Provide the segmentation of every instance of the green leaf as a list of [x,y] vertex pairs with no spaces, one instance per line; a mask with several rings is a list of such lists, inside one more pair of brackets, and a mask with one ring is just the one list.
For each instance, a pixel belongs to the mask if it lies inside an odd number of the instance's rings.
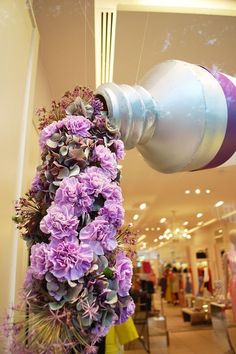
[[49,305],[50,309],[54,311],[55,311],[63,307],[66,301],[64,300],[63,300],[59,302],[50,302]]
[[111,269],[108,267],[106,267],[103,272],[104,275],[109,279],[111,279],[113,277],[113,273],[112,269]]
[[69,176],[70,174],[69,169],[66,167],[62,167],[64,168],[61,168],[59,173],[57,177],[59,179],[63,179]]
[[66,146],[62,146],[59,151],[62,156],[66,156],[68,152],[68,147]]
[[54,149],[55,148],[58,146],[58,143],[50,139],[47,139],[46,144],[47,146]]
[[75,176],[77,176],[80,172],[80,167],[77,165],[75,165],[69,173],[69,175],[70,177]]

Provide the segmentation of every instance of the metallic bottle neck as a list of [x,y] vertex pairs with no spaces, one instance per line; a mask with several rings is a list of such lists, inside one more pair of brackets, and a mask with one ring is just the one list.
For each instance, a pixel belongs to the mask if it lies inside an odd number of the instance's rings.
[[105,103],[109,118],[112,125],[120,130],[121,137],[125,145],[126,149],[132,149],[138,145],[142,145],[149,141],[153,135],[156,125],[158,108],[157,110],[157,103],[150,93],[140,86],[119,85],[112,83],[104,84],[98,87],[95,94]]

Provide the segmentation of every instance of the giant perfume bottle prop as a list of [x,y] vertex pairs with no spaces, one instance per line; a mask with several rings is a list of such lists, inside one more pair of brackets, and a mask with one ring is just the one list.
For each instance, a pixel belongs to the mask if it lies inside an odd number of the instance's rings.
[[122,139],[127,149],[137,148],[151,167],[161,172],[168,173],[183,171],[189,171],[220,166],[232,157],[236,150],[236,79],[225,74],[209,71],[203,67],[176,60],[170,60],[155,66],[143,79],[140,84],[135,86],[121,85],[110,83],[99,86],[96,93],[104,103],[109,118],[112,124],[120,129]]

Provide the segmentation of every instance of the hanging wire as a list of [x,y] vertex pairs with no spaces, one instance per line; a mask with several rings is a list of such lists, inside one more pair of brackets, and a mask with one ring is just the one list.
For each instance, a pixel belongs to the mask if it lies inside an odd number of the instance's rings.
[[138,63],[136,75],[135,82],[135,84],[137,84],[140,72],[141,61],[142,59],[144,47],[145,42],[146,38],[147,30],[149,22],[149,17],[150,15],[147,11],[146,16],[146,18],[144,30],[143,35],[141,47],[140,52]]
[[87,4],[86,6],[87,1],[85,0],[84,1],[84,43],[85,49],[84,48],[85,53],[84,56],[84,62],[85,78],[85,85],[87,88]]

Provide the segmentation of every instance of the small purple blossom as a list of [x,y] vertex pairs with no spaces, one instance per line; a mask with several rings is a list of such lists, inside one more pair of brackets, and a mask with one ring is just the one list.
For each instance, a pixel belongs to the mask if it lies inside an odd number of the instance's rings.
[[68,133],[74,135],[84,137],[90,137],[91,135],[88,131],[92,126],[92,122],[88,119],[82,116],[76,116],[70,115],[68,116],[62,120],[62,122],[68,131]]
[[53,203],[47,210],[47,215],[41,220],[40,227],[41,231],[47,234],[51,234],[51,239],[58,242],[65,239],[70,241],[74,239],[77,235],[78,220],[75,214],[74,207],[67,204],[59,206]]
[[78,242],[68,242],[64,241],[53,247],[52,247],[49,259],[52,265],[50,271],[55,277],[61,281],[66,280],[70,280],[72,281],[80,279],[87,272],[91,265],[93,258],[93,253],[91,249],[87,244],[79,245]]
[[91,329],[91,333],[96,336],[99,337],[105,337],[107,334],[109,330],[109,327],[103,326],[101,323],[97,322],[95,326]]
[[116,178],[117,174],[117,165],[115,155],[106,147],[102,145],[97,145],[94,150],[93,159],[100,162],[101,167],[106,175],[113,180],[114,179]]
[[124,306],[120,305],[119,310],[119,316],[116,322],[116,324],[121,324],[127,321],[129,317],[131,317],[134,313],[135,309],[135,305],[133,300],[130,296],[130,298],[128,302],[127,306]]
[[65,204],[71,204],[75,209],[75,213],[78,217],[79,216],[84,212],[88,212],[93,202],[93,199],[87,194],[89,194],[86,189],[86,185],[84,183],[80,183],[76,177],[66,177],[62,182],[60,186],[57,190],[55,196],[55,201],[58,206]]
[[118,294],[123,297],[129,295],[129,291],[131,287],[132,283],[131,282],[133,273],[132,268],[132,263],[130,259],[123,253],[125,252],[119,252],[116,256],[115,273],[118,285]]
[[113,145],[114,147],[117,160],[123,160],[125,156],[124,144],[122,140],[121,140],[118,139],[113,141]]
[[124,221],[124,209],[121,205],[111,202],[107,201],[109,202],[105,202],[104,207],[100,209],[99,214],[99,215],[104,217],[106,220],[117,228],[121,227]]
[[[49,254],[50,252],[48,244],[42,243],[37,243],[31,247],[31,253],[30,260],[31,264],[29,270],[34,277],[34,278],[39,279],[43,279],[44,276],[48,270],[50,265],[49,258]],[[30,276],[30,274],[27,275]]]
[[40,180],[40,175],[38,174],[36,174],[32,181],[30,190],[32,193],[36,193],[42,189],[43,188],[41,178]]
[[82,242],[88,244],[94,252],[98,255],[104,255],[104,251],[111,251],[117,246],[117,242],[115,237],[116,233],[116,229],[106,220],[102,217],[96,217],[95,220],[90,223],[82,229],[81,229],[79,237]]

